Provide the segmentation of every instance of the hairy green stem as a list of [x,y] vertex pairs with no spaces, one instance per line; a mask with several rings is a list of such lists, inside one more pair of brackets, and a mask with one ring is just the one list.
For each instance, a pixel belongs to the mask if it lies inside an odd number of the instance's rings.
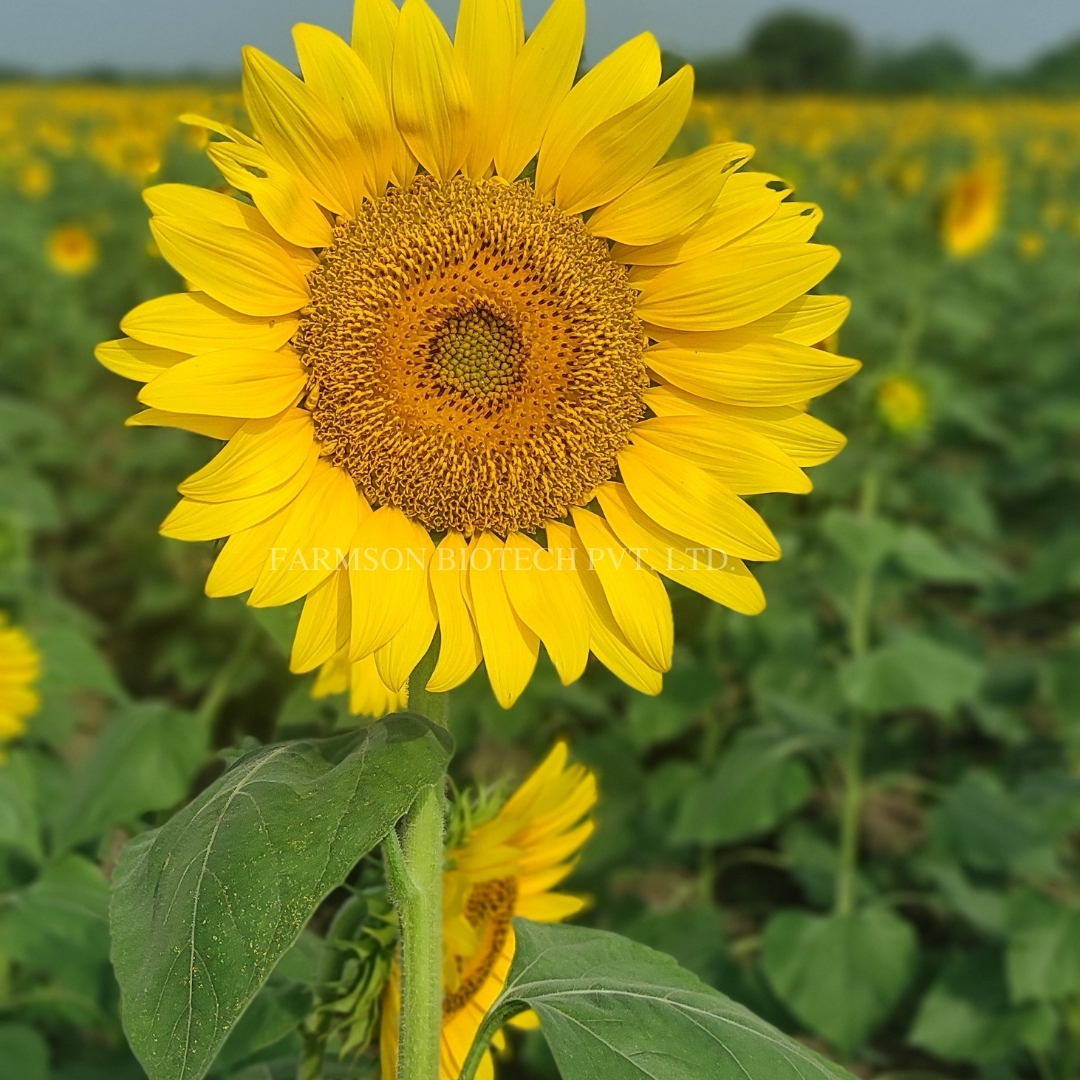
[[[860,823],[864,790],[862,771],[866,716],[857,708],[851,715],[846,752],[842,764],[844,779],[844,797],[841,818],[840,858],[837,875],[835,909],[836,915],[847,915],[854,909]],[[854,590],[849,628],[849,652],[852,659],[860,659],[869,649],[875,568],[867,567],[860,570]],[[876,513],[879,482],[872,464],[864,474],[859,512],[864,519],[871,519]]]
[[[442,783],[420,793],[403,822],[400,837],[395,833],[385,845],[389,881],[400,919],[402,980],[398,1080],[438,1080],[442,1008],[442,884],[444,857],[445,795]],[[436,662],[438,640],[409,679],[409,709],[444,727],[448,722],[448,695],[431,694],[424,689]]]

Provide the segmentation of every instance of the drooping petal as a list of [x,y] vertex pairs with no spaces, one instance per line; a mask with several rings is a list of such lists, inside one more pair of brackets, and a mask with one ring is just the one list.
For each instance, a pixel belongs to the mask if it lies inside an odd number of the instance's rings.
[[707,472],[647,443],[627,447],[619,456],[620,471],[631,497],[651,518],[664,528],[733,557],[772,562],[780,557],[780,548],[761,516],[718,480]]
[[642,285],[636,312],[643,321],[665,328],[688,331],[723,330],[742,326],[775,311],[819,283],[836,266],[840,254],[834,247],[809,244],[763,244],[736,248],[728,247],[666,270]]
[[352,555],[349,568],[352,605],[352,628],[350,654],[354,661],[368,656],[389,641],[404,625],[425,587],[432,543],[426,531],[393,506],[383,506],[361,522],[351,547]]
[[297,600],[325,581],[349,554],[349,546],[356,533],[361,516],[368,511],[349,474],[321,458],[304,489],[291,505],[273,547],[271,560],[263,569],[247,602],[254,607],[280,606]]
[[199,291],[162,296],[139,305],[127,314],[121,322],[121,330],[130,337],[149,345],[193,355],[234,347],[275,351],[291,339],[300,322],[295,316],[253,317],[239,313]]
[[684,123],[693,95],[693,69],[687,65],[643,99],[591,130],[571,152],[562,171],[556,191],[556,204],[568,214],[581,213],[617,198],[646,176],[668,149]]
[[464,171],[472,180],[482,179],[490,169],[507,120],[515,62],[524,42],[524,32],[520,0],[461,0],[455,36],[455,52],[459,55],[472,91],[474,107],[471,144]]
[[393,125],[389,111],[374,77],[359,55],[335,34],[318,26],[300,24],[294,27],[293,36],[305,82],[334,116],[350,131],[355,141],[357,154],[364,160],[367,193],[375,198],[384,192],[393,168]]
[[377,670],[373,656],[366,656],[360,660],[352,663],[350,670],[350,696],[349,707],[352,714],[378,718],[407,706],[407,693],[395,693],[386,687]]
[[622,45],[590,69],[565,97],[551,118],[540,150],[536,178],[536,193],[545,198],[553,196],[562,171],[571,152],[591,130],[636,103],[656,89],[661,77],[662,62],[659,44],[651,33],[643,33]]
[[688,157],[657,166],[643,179],[619,198],[597,210],[588,223],[589,232],[623,244],[648,245],[663,241],[684,231],[704,216],[715,203],[732,170],[742,166],[753,150],[745,144],[724,143],[707,147]]
[[459,533],[451,531],[446,535],[433,555],[430,567],[430,581],[437,608],[441,641],[438,661],[426,688],[430,693],[446,692],[462,684],[472,675],[483,659],[483,650],[467,600],[466,585],[469,545]]
[[806,243],[811,239],[823,217],[822,209],[815,204],[799,202],[785,202],[780,205],[770,219],[755,227],[732,242],[731,247],[762,243]]
[[351,601],[347,566],[340,566],[321,584],[309,593],[304,605],[293,642],[290,661],[290,671],[299,674],[307,673],[322,665],[347,646],[351,630]]
[[586,666],[589,650],[588,615],[584,600],[569,567],[560,566],[555,555],[519,532],[507,537],[503,578],[507,593],[516,614],[542,641],[564,685],[568,685],[580,678]]
[[375,651],[374,656],[376,668],[385,685],[391,690],[399,693],[406,690],[410,675],[426,654],[434,635],[438,621],[438,616],[434,596],[429,582],[422,590],[416,603],[401,629],[392,637],[388,643]]
[[829,391],[857,372],[861,365],[854,360],[777,338],[763,338],[740,329],[707,334],[671,334],[645,353],[645,363],[662,378],[692,393],[733,405],[770,406],[797,404]]
[[510,602],[503,579],[504,545],[492,534],[485,531],[470,554],[467,580],[478,633],[483,647],[484,659],[491,687],[502,708],[509,708],[525,689],[536,665],[540,639],[516,614]]
[[586,12],[584,0],[554,0],[516,59],[506,119],[495,159],[498,175],[513,182],[538,152],[552,118],[572,87],[580,63],[585,34]]
[[171,217],[155,217],[149,225],[164,258],[189,282],[222,304],[246,315],[270,317],[291,315],[306,305],[310,298],[307,282],[299,266],[277,242],[247,230]]
[[264,566],[271,556],[271,547],[288,511],[288,506],[259,524],[231,535],[220,551],[208,576],[205,586],[206,595],[215,598],[236,596],[249,591],[254,585]]
[[349,129],[326,107],[313,90],[271,57],[250,46],[243,48],[243,90],[245,104],[259,141],[276,160],[289,168],[310,196],[333,213],[355,215],[365,192],[364,158]]
[[143,387],[138,400],[149,406],[170,411],[251,418],[268,418],[280,413],[294,402],[303,389],[307,376],[295,353],[290,348],[275,352],[247,349],[229,349],[194,357],[164,371]]
[[751,428],[734,419],[699,415],[648,419],[634,428],[633,439],[647,441],[703,468],[714,475],[739,496],[772,492],[808,493],[812,488],[810,480],[781,449]]
[[99,362],[110,371],[124,378],[139,382],[147,383],[165,371],[189,358],[189,354],[156,347],[133,339],[119,339],[102,343],[95,347],[94,355]]
[[398,127],[416,158],[438,180],[447,180],[462,167],[468,154],[473,107],[471,91],[462,63],[440,21],[424,0],[406,0],[400,15],[393,61],[393,90],[394,112]]
[[750,615],[759,613],[765,606],[765,598],[760,586],[741,561],[709,548],[660,526],[633,501],[624,485],[610,482],[598,488],[597,497],[609,525],[626,547],[639,554],[643,561],[668,578],[738,612]]
[[310,414],[300,409],[290,409],[284,415],[248,421],[213,460],[178,486],[181,494],[204,502],[223,502],[261,494],[284,483],[294,475],[307,459],[314,439],[314,431]]
[[579,585],[586,599],[590,631],[590,648],[600,662],[627,684],[645,694],[656,695],[662,690],[662,675],[637,654],[616,622],[596,573],[589,564],[588,552],[576,531],[560,522],[549,522],[546,528],[550,550],[566,553],[566,563],[574,569]]
[[590,562],[599,579],[616,621],[635,651],[652,667],[662,672],[670,669],[674,638],[673,619],[670,602],[663,584],[656,572],[633,552],[628,551],[603,518],[576,506],[571,513],[578,533],[589,552]]

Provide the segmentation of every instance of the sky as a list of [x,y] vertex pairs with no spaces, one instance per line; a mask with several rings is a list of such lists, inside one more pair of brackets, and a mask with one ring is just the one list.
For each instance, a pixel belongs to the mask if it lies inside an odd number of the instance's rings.
[[[106,68],[130,72],[236,71],[240,46],[250,42],[295,67],[288,29],[297,21],[313,22],[347,34],[352,0],[0,0],[0,65],[47,75]],[[691,58],[737,48],[755,23],[773,11],[794,7],[842,17],[871,45],[905,46],[944,36],[956,40],[986,64],[998,67],[1018,66],[1046,49],[1080,34],[1079,0],[841,0],[590,0],[586,60],[597,58],[646,28],[655,31],[663,46]],[[528,25],[535,24],[548,0],[523,0]],[[458,0],[430,0],[451,26]]]

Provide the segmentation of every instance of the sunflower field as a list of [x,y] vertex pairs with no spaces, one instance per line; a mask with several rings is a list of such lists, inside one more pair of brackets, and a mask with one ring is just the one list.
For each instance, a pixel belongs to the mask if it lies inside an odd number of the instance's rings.
[[[631,689],[593,659],[582,679],[565,687],[547,655],[512,708],[501,708],[482,669],[454,693],[449,724],[456,744],[446,894],[497,906],[498,889],[469,893],[471,869],[518,836],[532,870],[506,879],[530,898],[529,917],[609,930],[671,955],[704,982],[859,1077],[1074,1080],[1080,1076],[1080,104],[1018,99],[881,99],[794,97],[696,98],[672,155],[731,139],[757,147],[751,166],[789,203],[844,257],[817,292],[851,297],[851,317],[820,349],[863,361],[863,370],[812,410],[849,440],[842,452],[813,471],[812,493],[752,496],[778,536],[784,557],[757,570],[769,603],[761,615],[739,615],[669,581],[677,645],[659,697]],[[145,1075],[122,1029],[117,972],[148,960],[109,938],[110,889],[124,845],[172,822],[194,830],[190,809],[237,758],[284,739],[324,739],[365,730],[341,677],[290,674],[288,657],[304,601],[260,609],[203,591],[219,546],[159,536],[180,480],[202,467],[219,445],[185,430],[132,425],[134,386],[93,359],[132,307],[185,287],[151,236],[143,188],[178,181],[228,191],[206,153],[207,129],[176,122],[189,113],[244,127],[239,94],[207,86],[48,85],[0,84],[0,781],[0,1080],[134,1080]],[[394,919],[374,856],[344,873],[207,1065],[211,1078],[371,1077],[396,1053]],[[525,1022],[495,1038],[496,1076],[545,1080],[559,1076],[543,1035]],[[468,954],[472,909],[464,902],[446,938]],[[463,969],[455,991],[467,998],[476,973]],[[550,869],[574,869],[558,894]]]

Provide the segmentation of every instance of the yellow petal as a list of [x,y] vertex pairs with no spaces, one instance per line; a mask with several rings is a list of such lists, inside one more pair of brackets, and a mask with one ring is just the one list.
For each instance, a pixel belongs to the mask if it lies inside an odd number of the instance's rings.
[[564,552],[564,564],[569,564],[574,569],[579,585],[585,597],[590,623],[590,648],[600,662],[627,684],[645,694],[656,695],[662,690],[662,675],[637,654],[616,622],[597,575],[590,565],[588,552],[575,530],[559,522],[549,522],[546,529],[550,549],[554,552]]
[[287,168],[276,161],[261,147],[252,147],[226,142],[214,142],[208,146],[207,153],[231,186],[250,195],[256,206],[277,233],[294,245],[313,248],[328,246],[332,239],[332,227],[326,216]]
[[798,202],[785,202],[780,205],[770,219],[755,227],[732,242],[731,247],[762,243],[806,243],[811,239],[822,219],[823,215],[820,207],[810,203]]
[[640,554],[643,561],[668,578],[738,612],[750,615],[759,613],[765,606],[764,595],[760,586],[741,561],[699,544],[660,526],[638,507],[622,484],[609,482],[598,488],[597,497],[609,525],[627,548]]
[[777,446],[797,465],[803,468],[824,463],[835,457],[846,444],[846,437],[840,432],[795,406],[782,406],[771,408],[749,408],[721,403],[702,398],[672,386],[655,386],[645,392],[646,405],[659,417],[703,414],[736,421],[739,426],[751,429]]
[[538,152],[552,118],[572,87],[581,59],[585,33],[586,11],[584,0],[554,0],[548,10],[526,42],[514,64],[508,109],[495,159],[498,175],[513,182]]
[[861,365],[854,360],[777,338],[762,338],[742,329],[705,334],[672,334],[645,352],[646,364],[662,378],[692,393],[733,405],[771,406],[801,403],[830,390],[857,372]]
[[131,339],[119,339],[102,343],[96,346],[94,353],[97,360],[110,371],[124,378],[145,383],[151,381],[168,369],[188,359],[188,354],[156,347]]
[[364,160],[367,192],[377,198],[384,192],[392,170],[394,131],[389,111],[374,77],[359,55],[335,34],[318,26],[300,24],[294,27],[293,34],[304,80],[329,110],[354,136],[357,154]]
[[393,61],[393,90],[394,112],[398,127],[415,156],[426,169],[439,180],[449,179],[462,167],[468,154],[472,103],[470,87],[462,65],[440,21],[424,0],[406,0],[400,15]]
[[314,430],[309,412],[298,409],[289,409],[282,416],[248,421],[213,460],[178,486],[181,494],[205,502],[221,502],[244,498],[263,493],[284,483],[294,475],[307,459],[314,439]]
[[160,529],[162,535],[176,539],[190,541],[215,540],[252,527],[262,522],[289,504],[303,489],[315,467],[318,457],[318,447],[313,443],[307,460],[302,468],[285,483],[263,494],[227,503],[210,503],[184,498],[166,518]]
[[664,528],[733,557],[770,562],[780,557],[780,550],[773,535],[759,515],[718,480],[707,472],[647,443],[629,447],[619,455],[620,471],[631,497],[651,518]]
[[747,495],[774,492],[804,494],[813,489],[809,479],[786,454],[767,438],[735,419],[698,415],[649,419],[635,426],[632,433],[633,439],[646,441],[706,469],[738,495]]
[[125,426],[169,427],[189,431],[193,433],[224,441],[231,439],[246,422],[243,418],[235,418],[173,413],[154,409],[146,409],[128,418],[125,422]]
[[851,301],[845,296],[807,295],[798,298],[780,309],[747,326],[746,330],[765,336],[773,336],[811,347],[827,340],[840,328],[850,311]]
[[809,244],[763,244],[744,247],[728,247],[668,269],[643,284],[636,311],[641,319],[657,326],[679,330],[722,330],[742,326],[775,311],[819,283],[836,266],[840,254],[834,247]]
[[515,916],[529,919],[538,922],[556,923],[580,913],[587,904],[580,898],[557,893],[531,897],[520,898],[515,906]]
[[245,349],[228,349],[192,358],[165,371],[144,387],[137,398],[141,403],[164,410],[250,418],[266,418],[275,416],[294,403],[304,387],[307,377],[294,352],[289,349],[273,352]]
[[791,190],[787,183],[770,174],[737,172],[730,177],[713,207],[698,223],[679,235],[658,244],[643,247],[615,246],[611,252],[614,260],[640,266],[661,266],[681,263],[715,251],[770,218]]
[[351,605],[348,570],[346,566],[341,566],[307,596],[296,632],[291,653],[290,672],[303,674],[323,665],[348,644],[351,627]]
[[514,611],[525,625],[537,635],[543,643],[564,685],[568,685],[580,678],[587,664],[589,649],[589,629],[588,614],[583,597],[570,568],[559,565],[556,556],[519,532],[507,537],[503,581]]
[[648,245],[657,243],[683,232],[706,214],[715,203],[732,170],[741,166],[750,156],[752,148],[744,144],[726,143],[710,146],[688,157],[658,166],[622,196],[599,209],[587,222],[590,233],[625,244]]
[[474,112],[471,144],[464,171],[472,179],[482,179],[491,167],[499,141],[505,127],[515,61],[521,49],[524,37],[520,0],[461,0],[455,36],[455,51],[459,55],[473,95]]
[[151,231],[164,258],[189,282],[221,303],[246,315],[271,317],[290,315],[306,305],[310,298],[307,282],[299,266],[277,242],[247,230],[170,217],[151,220]]
[[430,581],[437,608],[441,640],[438,661],[426,688],[430,693],[446,692],[464,683],[478,667],[483,658],[482,646],[466,598],[467,557],[470,546],[458,532],[448,532],[434,554],[430,566]]
[[334,655],[322,665],[311,693],[312,699],[319,699],[346,692],[349,688],[351,672],[351,665],[348,659],[348,649],[343,647],[339,652]]
[[245,146],[258,147],[259,142],[233,127],[205,117],[185,112],[178,117],[178,121],[183,124],[202,128],[220,135],[229,140]]
[[670,670],[673,645],[673,620],[670,602],[663,584],[655,571],[634,553],[627,550],[602,517],[580,508],[574,508],[572,514],[579,536],[588,550],[591,564],[597,575],[616,621],[635,651],[652,667],[661,672]]
[[[355,0],[352,33],[352,46],[372,74],[381,92],[385,106],[393,121],[392,66],[395,40],[399,18],[399,11],[393,0]],[[402,188],[407,187],[416,172],[417,161],[396,128],[391,139],[393,152],[392,174],[395,185]]]
[[536,178],[536,189],[539,195],[546,198],[553,195],[568,157],[584,136],[602,123],[636,103],[657,88],[661,76],[662,64],[660,48],[652,33],[643,33],[624,44],[591,68],[569,92],[552,116],[540,150]]
[[264,567],[247,603],[254,607],[279,606],[293,602],[320,585],[350,555],[350,544],[357,531],[362,512],[367,510],[351,477],[343,470],[321,459],[305,488],[291,504],[281,530],[274,542],[270,560]]
[[389,642],[374,652],[375,665],[384,684],[393,691],[400,692],[406,690],[410,675],[426,654],[436,630],[438,619],[434,596],[429,583],[422,591],[405,623]]
[[432,543],[426,531],[396,508],[385,505],[362,521],[353,542],[350,563],[350,580],[352,607],[351,657],[354,661],[368,656],[386,643],[400,630],[418,602],[425,587]]
[[350,679],[350,712],[355,715],[369,716],[376,719],[407,707],[407,693],[394,693],[386,687],[378,673],[373,656],[368,656],[351,664]]
[[337,119],[310,88],[275,60],[250,45],[242,49],[244,101],[258,139],[275,160],[289,168],[309,196],[334,213],[352,216],[358,209],[365,190],[363,154],[343,122]]
[[143,343],[191,355],[195,355],[235,347],[276,351],[290,340],[299,325],[299,320],[292,316],[258,318],[238,313],[200,292],[188,292],[163,296],[143,303],[127,314],[121,322],[121,328],[125,334]]
[[556,204],[568,214],[581,213],[618,197],[647,175],[668,149],[684,123],[693,95],[693,70],[686,66],[644,98],[591,130],[571,152],[561,173],[556,192]]
[[503,578],[504,546],[493,534],[484,532],[469,556],[468,583],[476,625],[482,645],[488,677],[497,701],[505,709],[510,708],[524,690],[535,668],[539,647],[539,638],[516,614],[508,598]]
[[218,598],[236,596],[249,591],[254,585],[263,567],[269,559],[272,545],[288,511],[288,507],[274,514],[265,521],[230,536],[216,558],[205,585],[206,596]]

